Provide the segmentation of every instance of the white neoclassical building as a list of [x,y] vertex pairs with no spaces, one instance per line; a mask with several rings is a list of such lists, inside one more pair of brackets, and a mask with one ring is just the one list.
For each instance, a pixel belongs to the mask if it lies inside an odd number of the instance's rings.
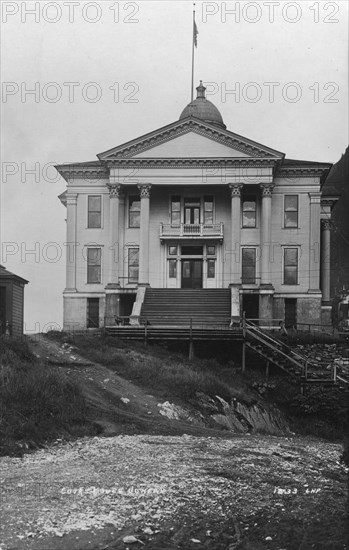
[[[157,306],[157,290],[166,303],[169,316],[174,302],[179,311],[184,289],[189,300],[206,302],[208,296],[228,300],[230,316],[237,317],[244,311],[251,318],[285,319],[287,324],[311,322],[318,323],[328,318],[330,295],[330,217],[337,197],[323,196],[322,188],[332,164],[286,159],[285,154],[227,130],[219,111],[205,96],[205,88],[200,82],[196,99],[187,105],[177,121],[97,155],[98,160],[74,164],[63,164],[55,167],[67,183],[67,190],[59,197],[67,209],[67,252],[66,285],[64,292],[64,328],[101,326],[114,323],[117,316],[132,315],[132,322],[137,323],[147,303],[153,313]],[[214,314],[214,299],[210,308]]]

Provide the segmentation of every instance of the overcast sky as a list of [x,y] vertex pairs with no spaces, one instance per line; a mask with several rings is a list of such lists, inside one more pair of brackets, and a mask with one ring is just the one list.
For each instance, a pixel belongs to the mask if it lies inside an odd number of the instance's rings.
[[[25,327],[27,332],[43,330],[52,322],[62,327],[62,294],[65,284],[65,209],[56,197],[65,190],[65,183],[50,166],[57,163],[94,160],[97,154],[176,120],[190,99],[192,27],[192,2],[164,1],[142,2],[2,2],[2,101],[2,202],[1,213],[2,265],[29,280],[25,293]],[[196,2],[196,21],[199,34],[195,58],[195,87],[201,78],[208,87],[208,98],[218,107],[229,130],[285,153],[290,158],[336,163],[348,144],[348,58],[348,2],[281,2]]]

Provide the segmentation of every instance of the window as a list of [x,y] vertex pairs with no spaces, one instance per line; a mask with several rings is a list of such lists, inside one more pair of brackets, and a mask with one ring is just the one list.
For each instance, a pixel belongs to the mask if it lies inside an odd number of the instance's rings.
[[243,199],[242,210],[242,226],[245,228],[256,228],[256,198],[251,196],[252,197],[246,197]]
[[101,196],[88,196],[88,228],[101,228]]
[[284,228],[298,228],[298,195],[285,195],[284,202]]
[[87,248],[87,283],[101,283],[101,248]]
[[169,262],[169,278],[176,278],[177,276],[177,261],[173,259],[170,259]]
[[203,246],[196,246],[194,245],[190,246],[186,246],[182,245],[181,248],[181,255],[184,256],[203,256]]
[[242,284],[255,284],[256,280],[256,249],[252,248],[242,248]]
[[215,278],[215,261],[214,259],[211,259],[207,260],[207,278]]
[[294,285],[298,284],[298,248],[284,248],[284,285]]
[[213,223],[213,197],[211,196],[205,196],[204,199],[204,223],[208,225],[212,225]]
[[201,199],[197,197],[191,198],[185,198],[184,203],[184,223],[187,225],[199,225],[200,221]]
[[131,283],[136,283],[138,282],[139,272],[139,249],[137,248],[129,248],[128,251],[128,282]]
[[177,255],[177,246],[171,246],[170,244],[169,249],[169,255]]
[[140,197],[138,196],[130,196],[129,199],[129,227],[132,228],[139,228],[140,226]]
[[180,225],[181,221],[181,211],[180,213],[181,205],[181,201],[180,196],[175,196],[171,197],[171,225]]
[[99,326],[99,298],[87,298],[87,328],[98,328]]
[[207,248],[207,255],[210,256],[214,256],[216,253],[216,247],[213,245],[208,245]]

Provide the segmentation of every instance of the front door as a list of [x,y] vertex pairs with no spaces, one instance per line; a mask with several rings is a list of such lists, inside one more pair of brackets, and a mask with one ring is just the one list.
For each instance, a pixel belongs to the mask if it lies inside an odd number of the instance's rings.
[[285,299],[285,327],[287,328],[291,328],[295,326],[297,322],[297,299]]
[[98,328],[99,326],[99,298],[87,298],[87,328]]
[[203,261],[195,259],[187,259],[182,261],[182,275],[181,288],[191,288],[193,289],[202,288],[202,267]]

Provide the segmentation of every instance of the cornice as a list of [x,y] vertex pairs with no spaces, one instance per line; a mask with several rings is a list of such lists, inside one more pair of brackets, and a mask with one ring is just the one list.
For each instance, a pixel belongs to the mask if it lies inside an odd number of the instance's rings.
[[339,200],[339,197],[329,197],[323,196],[325,197],[321,197],[321,206],[327,206],[333,208],[338,200]]
[[301,166],[303,167],[281,167],[274,176],[277,177],[300,177],[298,176],[307,177],[321,177],[324,173],[328,171],[328,168],[312,167],[311,166],[307,167]]
[[191,168],[214,167],[219,167],[223,166],[228,167],[239,167],[241,166],[254,168],[255,167],[274,167],[278,160],[274,158],[244,158],[240,157],[236,158],[199,157],[191,158],[133,158],[113,158],[106,161],[108,167],[129,168],[156,168],[160,167],[165,168]]
[[105,165],[97,166],[92,168],[88,166],[80,166],[68,165],[66,166],[62,165],[60,166],[56,166],[56,168],[62,177],[67,181],[74,179],[83,179],[92,180],[109,179],[109,170]]

